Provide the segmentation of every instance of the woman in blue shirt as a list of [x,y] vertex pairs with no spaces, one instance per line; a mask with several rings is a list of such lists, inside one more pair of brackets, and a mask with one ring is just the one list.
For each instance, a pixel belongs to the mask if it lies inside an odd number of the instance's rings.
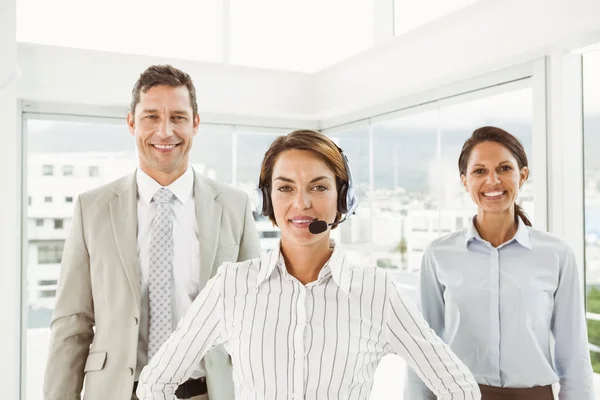
[[[458,163],[463,185],[479,209],[467,228],[434,240],[426,249],[422,263],[420,296],[423,315],[435,332],[442,338],[470,369],[480,386],[483,400],[539,400],[554,399],[551,385],[560,382],[560,400],[594,400],[592,370],[589,356],[583,299],[574,255],[564,241],[548,233],[534,229],[524,212],[516,203],[517,196],[529,173],[526,154],[518,138],[497,127],[483,127],[476,130],[463,146]],[[418,377],[409,371],[406,400],[436,399]]]

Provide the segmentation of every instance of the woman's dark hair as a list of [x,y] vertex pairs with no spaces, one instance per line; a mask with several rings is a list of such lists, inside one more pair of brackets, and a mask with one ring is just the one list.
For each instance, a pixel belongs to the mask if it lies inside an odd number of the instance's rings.
[[[474,147],[479,144],[485,142],[495,142],[503,146],[510,151],[517,161],[519,170],[524,167],[528,167],[528,162],[526,153],[522,144],[516,137],[500,128],[491,126],[485,126],[475,130],[469,139],[463,145],[458,161],[458,167],[461,176],[466,175],[469,158]],[[531,222],[522,208],[515,203],[515,218],[520,217],[527,226],[532,226]]]

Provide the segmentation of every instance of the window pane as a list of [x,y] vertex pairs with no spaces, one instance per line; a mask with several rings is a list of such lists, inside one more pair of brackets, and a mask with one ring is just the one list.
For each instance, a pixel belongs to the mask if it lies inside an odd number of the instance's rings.
[[190,163],[196,171],[212,179],[215,179],[228,184],[232,184],[232,134],[233,128],[229,126],[210,125],[201,123],[197,134],[194,138],[192,147],[190,153]]
[[[135,140],[129,133],[125,123],[115,125],[82,122],[27,120],[27,129],[28,197],[41,198],[27,209],[28,227],[27,277],[28,281],[27,334],[27,400],[37,400],[42,398],[42,386],[49,336],[49,325],[55,301],[56,283],[60,278],[60,264],[65,240],[71,222],[74,200],[79,193],[95,188],[118,178],[128,171],[133,171],[137,164]],[[266,149],[277,135],[238,132],[234,142],[233,127],[203,124],[195,138],[190,155],[190,164],[201,173],[228,184],[234,184],[252,195],[256,186],[261,161]],[[267,219],[254,213],[263,249],[270,249],[279,241],[280,233]],[[52,176],[44,176],[44,164],[60,172]],[[65,176],[62,172],[67,165],[72,167],[74,174]],[[45,197],[50,203],[40,202]],[[238,157],[234,161],[234,150]]]
[[400,35],[414,29],[436,20],[479,0],[422,0],[417,2],[408,0],[394,0],[394,8],[395,20],[394,25],[395,35]]
[[375,245],[379,250],[376,258],[388,258],[394,260],[393,265],[397,268],[396,275],[405,285],[411,285],[410,294],[414,296],[417,283],[415,271],[419,270],[423,251],[431,236],[432,219],[438,219],[437,206],[435,202],[435,187],[431,172],[436,163],[437,151],[437,111],[431,111],[373,125],[374,149],[373,232]]
[[598,89],[600,85],[600,51],[583,55],[584,121],[584,139],[585,215],[585,269],[588,321],[588,336],[590,344],[590,355],[594,371],[596,392],[600,396],[600,93]]
[[372,235],[371,212],[371,200],[369,196],[370,180],[370,147],[369,126],[360,127],[327,134],[344,152],[349,160],[357,196],[360,200],[360,205],[356,211],[355,215],[332,231],[332,238],[343,245],[345,251],[352,263],[359,265],[371,265],[375,263],[372,257]]
[[[271,144],[279,135],[272,133],[244,132],[243,130],[236,133],[236,140],[235,151],[237,155],[236,160],[236,186],[247,192],[254,203],[255,199],[254,190],[257,187],[261,164],[265,153]],[[261,210],[256,210],[256,204],[254,204],[254,217],[259,235],[261,247],[264,252],[272,249],[278,245],[281,233],[278,227],[274,226],[270,220],[261,214]]]
[[236,166],[236,182],[237,186],[251,190],[257,187],[261,164],[265,153],[273,141],[279,136],[278,134],[246,132],[236,132],[237,141],[236,148],[237,157]]
[[[34,201],[27,209],[27,220],[28,250],[26,255],[27,271],[27,351],[26,400],[38,400],[42,398],[42,386],[49,336],[49,325],[55,302],[56,283],[59,278],[60,264],[65,240],[73,213],[73,198],[80,193],[109,182],[123,175],[124,171],[133,171],[136,165],[135,143],[124,122],[118,125],[80,122],[36,120],[27,119],[27,132],[27,195],[44,201]],[[75,171],[82,170],[81,174],[63,174],[63,167],[69,166]],[[52,167],[57,174],[45,176],[43,166]]]
[[[157,0],[108,0],[101,2],[91,2],[72,0],[17,0],[17,41],[122,53],[127,53],[183,59],[207,61],[222,61],[222,2],[218,0],[181,0],[165,8],[164,2]],[[167,10],[169,17],[165,16]]]
[[[486,125],[496,125],[519,137],[523,142],[531,163],[531,138],[532,98],[530,89],[524,89],[462,103],[373,125],[373,159],[374,191],[368,196],[372,209],[372,256],[380,267],[390,268],[403,291],[416,302],[422,256],[428,243],[437,237],[465,228],[476,209],[462,187],[459,177],[457,162],[463,143],[476,128]],[[396,357],[385,357],[378,369],[371,399],[376,400],[398,398],[398,393],[403,393],[404,379],[397,371],[404,371],[406,367],[404,361]],[[527,210],[532,210],[533,206],[524,204]]]
[[532,167],[532,89],[524,89],[478,99],[440,109],[441,143],[441,155],[436,175],[440,206],[448,216],[459,217],[473,215],[476,211],[475,206],[461,184],[457,163],[462,146],[475,129],[486,125],[496,126],[505,130],[519,138],[524,146],[528,159],[530,174],[528,179],[519,192],[518,203],[525,211],[531,222],[535,224],[534,217],[533,186],[535,171]]
[[[389,267],[399,286],[413,301],[417,302],[418,276],[422,256],[426,245],[431,239],[433,226],[438,217],[434,183],[431,178],[431,172],[436,164],[439,143],[437,130],[438,122],[437,110],[427,112],[423,112],[373,125],[373,158],[374,190],[372,196],[373,248],[378,249],[373,256],[377,261],[377,265],[382,266],[381,260],[390,259]],[[376,372],[371,399],[382,400],[403,397],[405,361],[397,356],[387,356],[382,361]]]
[[373,7],[372,0],[307,0],[303,1],[281,0],[231,0],[231,63],[268,68],[310,72],[315,72],[368,48],[373,45]]

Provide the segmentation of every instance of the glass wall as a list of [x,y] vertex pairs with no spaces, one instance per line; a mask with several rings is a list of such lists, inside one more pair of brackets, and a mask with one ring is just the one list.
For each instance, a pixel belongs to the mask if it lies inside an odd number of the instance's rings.
[[26,339],[26,400],[42,400],[42,385],[48,348],[49,326],[54,306],[63,248],[72,217],[74,202],[78,194],[109,182],[123,175],[124,171],[133,171],[136,165],[136,157],[134,139],[130,134],[124,121],[112,121],[105,123],[28,119],[24,127],[26,135],[26,163],[27,195],[26,238],[24,260],[26,267],[27,290]]
[[[24,265],[27,281],[26,338],[26,400],[41,400],[43,379],[46,362],[51,321],[65,240],[70,227],[74,203],[80,193],[110,182],[134,170],[137,165],[135,140],[130,134],[124,120],[108,120],[105,124],[84,118],[76,120],[57,120],[53,118],[44,119],[26,119],[23,130],[26,137],[27,208]],[[277,134],[269,133],[235,131],[234,126],[201,124],[190,153],[190,164],[201,174],[228,184],[233,184],[252,196],[264,152]],[[254,213],[263,250],[268,250],[277,243],[280,233],[268,220]]]
[[436,237],[463,228],[476,210],[460,181],[457,162],[463,143],[476,128],[487,125],[498,126],[516,135],[523,143],[529,157],[531,177],[521,190],[519,202],[533,219],[533,185],[535,174],[532,164],[532,92],[529,88],[480,98],[447,106],[443,105],[433,110],[375,123],[371,126],[372,134],[367,123],[363,127],[328,133],[345,151],[350,160],[362,204],[354,217],[341,227],[343,245],[356,255],[356,262],[370,262],[382,267],[413,275],[419,272],[422,253],[427,243]]
[[371,140],[368,125],[362,125],[356,128],[328,133],[331,138],[344,152],[349,160],[357,195],[360,204],[354,216],[332,231],[332,238],[343,245],[351,262],[358,264],[373,264],[372,253],[372,235],[370,189],[370,159]]
[[198,132],[194,139],[189,158],[190,164],[201,174],[228,184],[232,184],[234,176],[234,165],[232,148],[234,144],[234,131],[233,127],[226,125],[213,125],[200,123]]
[[[236,137],[234,147],[236,164],[235,168],[236,172],[235,185],[244,190],[251,196],[252,201],[255,201],[254,191],[257,186],[260,172],[260,167],[265,153],[269,146],[278,135],[277,133],[264,133],[247,130],[241,128],[236,131],[235,136]],[[254,217],[263,251],[267,251],[272,249],[278,245],[281,234],[279,228],[273,225],[271,221],[260,213],[260,210],[254,210]]]
[[[370,125],[341,132],[327,133],[337,141],[347,154],[353,167],[361,194],[361,205],[355,217],[341,227],[341,241],[346,251],[356,255],[355,261],[368,262],[387,269],[395,275],[398,284],[413,300],[417,300],[418,279],[423,252],[427,244],[437,237],[464,228],[476,210],[460,182],[457,162],[463,143],[476,128],[487,125],[498,126],[514,134],[522,141],[527,152],[532,173],[530,180],[522,189],[519,202],[533,219],[533,181],[535,174],[532,165],[532,90],[528,88],[462,101],[458,97],[451,105],[441,104],[435,109],[380,122]],[[384,359],[377,372],[372,400],[389,399],[392,392],[397,399],[403,391],[403,373],[406,364],[398,357],[391,356]],[[345,229],[355,231],[357,236],[344,236]]]
[[584,127],[584,153],[585,205],[585,279],[587,300],[588,324],[588,334],[590,345],[590,354],[595,374],[596,391],[600,390],[600,338],[600,90],[600,50],[583,55]]
[[[459,181],[456,161],[463,142],[475,128],[488,124],[500,126],[517,135],[523,142],[531,160],[531,89],[524,89],[499,94],[453,99],[453,103],[441,103],[429,110],[394,118],[356,124],[351,128],[325,132],[342,148],[349,158],[361,204],[356,215],[333,232],[333,236],[345,249],[355,263],[386,268],[395,275],[399,285],[415,300],[422,253],[429,241],[436,237],[465,227],[474,210]],[[27,182],[26,274],[27,278],[27,400],[40,400],[49,336],[49,324],[53,310],[64,241],[69,228],[74,203],[79,193],[109,182],[134,169],[137,164],[134,138],[130,135],[123,120],[109,120],[105,123],[85,119],[62,121],[26,118],[25,129],[27,148],[26,160]],[[252,195],[257,182],[260,164],[267,147],[278,135],[288,131],[247,129],[224,125],[202,124],[190,154],[190,163],[202,174],[240,188]],[[387,357],[379,368],[372,398],[378,400],[402,393],[404,362],[398,357]],[[271,249],[276,243],[281,233],[255,211],[255,217],[263,250]],[[523,190],[520,202],[533,218],[533,197],[530,183]]]

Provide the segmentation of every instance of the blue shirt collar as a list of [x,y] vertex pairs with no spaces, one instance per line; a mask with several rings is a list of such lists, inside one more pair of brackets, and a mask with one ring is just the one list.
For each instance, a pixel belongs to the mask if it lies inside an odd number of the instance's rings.
[[[525,224],[520,217],[517,217],[518,223],[518,227],[514,237],[503,245],[510,243],[514,241],[518,242],[521,246],[531,250],[532,246],[528,228]],[[480,235],[475,226],[475,220],[476,216],[474,216],[470,221],[466,231],[465,244],[467,247],[474,239],[484,242],[486,242]]]

